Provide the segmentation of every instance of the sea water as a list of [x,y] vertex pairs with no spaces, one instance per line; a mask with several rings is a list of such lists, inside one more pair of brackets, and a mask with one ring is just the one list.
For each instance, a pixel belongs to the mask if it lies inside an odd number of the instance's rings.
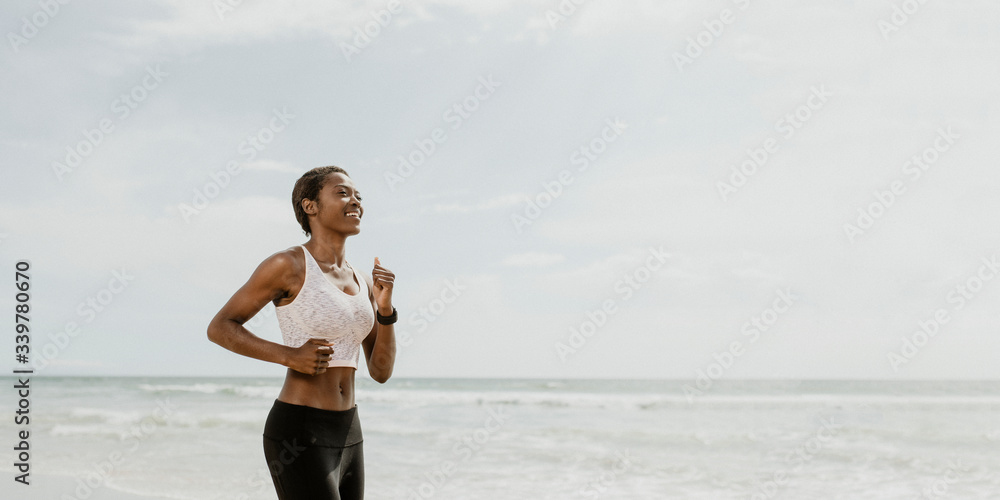
[[[383,386],[358,377],[357,400],[364,436],[367,499],[807,499],[1000,498],[1000,382],[770,381],[717,381],[705,391],[683,390],[688,381],[457,379],[393,379]],[[31,456],[33,486],[1,490],[30,495],[39,481],[60,476],[58,498],[153,498],[227,500],[276,499],[261,446],[264,419],[283,382],[275,378],[37,377],[32,379]],[[4,466],[11,481],[15,430],[12,418],[3,418],[0,433],[8,444]]]

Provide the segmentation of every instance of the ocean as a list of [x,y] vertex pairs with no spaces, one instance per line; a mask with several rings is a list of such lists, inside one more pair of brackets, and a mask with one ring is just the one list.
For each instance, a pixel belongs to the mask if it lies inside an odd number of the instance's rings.
[[[772,381],[718,381],[699,393],[683,389],[694,381],[647,380],[393,379],[383,386],[359,376],[357,400],[365,440],[366,498],[375,499],[834,499],[1000,498],[1000,382]],[[31,486],[13,483],[16,436],[13,389],[3,390],[11,416],[2,419],[5,483],[0,492],[4,499],[166,499],[251,500],[276,498],[263,456],[260,437],[266,415],[281,386],[281,378],[39,377],[32,378],[30,441]]]

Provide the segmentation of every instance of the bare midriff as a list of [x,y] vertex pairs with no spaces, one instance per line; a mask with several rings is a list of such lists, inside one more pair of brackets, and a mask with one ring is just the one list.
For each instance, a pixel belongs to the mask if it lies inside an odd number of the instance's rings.
[[284,383],[278,398],[281,402],[335,411],[349,410],[355,406],[354,385],[356,369],[352,367],[329,367],[325,372],[317,375],[307,375],[288,368]]

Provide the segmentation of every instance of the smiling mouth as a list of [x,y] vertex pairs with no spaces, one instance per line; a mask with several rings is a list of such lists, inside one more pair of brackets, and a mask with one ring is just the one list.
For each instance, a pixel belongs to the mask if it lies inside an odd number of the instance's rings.
[[360,219],[361,217],[360,212],[354,211],[352,212],[347,212],[346,216],[352,218],[356,218]]

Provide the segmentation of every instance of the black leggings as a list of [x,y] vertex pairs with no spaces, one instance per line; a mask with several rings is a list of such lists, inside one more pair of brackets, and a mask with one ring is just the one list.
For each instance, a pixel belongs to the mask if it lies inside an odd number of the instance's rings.
[[364,495],[364,476],[362,432],[356,406],[348,410],[334,411],[282,402],[276,399],[267,417],[263,433],[263,446],[265,458],[277,492],[279,500],[361,500]]

